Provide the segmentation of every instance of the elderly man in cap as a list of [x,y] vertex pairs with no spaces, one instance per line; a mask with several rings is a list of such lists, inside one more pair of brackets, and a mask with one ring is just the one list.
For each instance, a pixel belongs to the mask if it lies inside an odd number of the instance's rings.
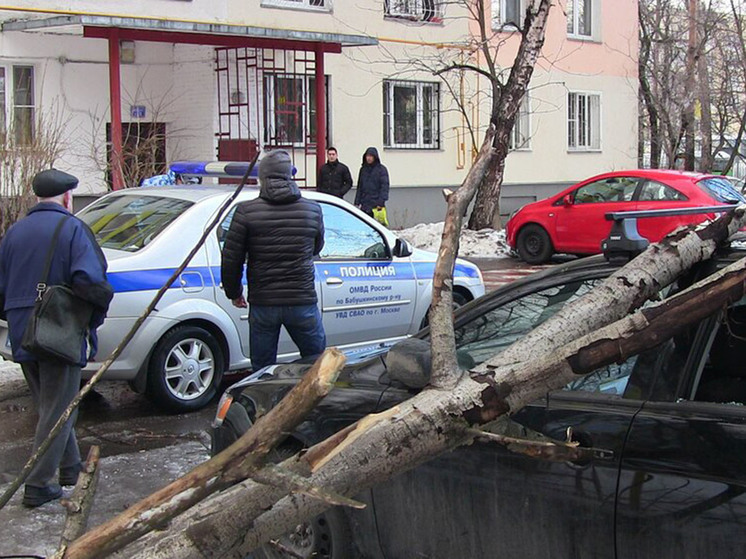
[[292,178],[292,165],[290,156],[286,151],[276,150],[267,154],[259,163],[260,194],[258,198],[238,204],[227,234],[222,254],[221,275],[225,293],[236,307],[243,308],[248,305],[242,288],[242,274],[245,264],[248,288],[250,343],[250,357],[254,371],[276,362],[280,330],[283,325],[304,358],[322,353],[327,343],[318,306],[315,279],[314,257],[319,254],[324,244],[324,229],[322,211],[318,203],[303,197],[299,188]]
[[[54,168],[37,173],[31,184],[39,202],[27,214],[10,228],[0,244],[0,315],[7,320],[13,359],[20,364],[38,410],[38,419],[33,446],[36,451],[79,390],[81,377],[81,368],[96,351],[96,329],[104,320],[113,292],[106,278],[107,264],[104,255],[87,225],[72,215],[72,190],[78,185],[78,178]],[[21,340],[38,295],[37,284],[42,281],[48,253],[51,257],[46,284],[51,285],[67,284],[81,298],[92,303],[95,309],[89,327],[89,343],[83,342],[78,363],[47,359],[25,351],[21,346]],[[74,412],[48,450],[31,471],[26,481],[23,504],[29,507],[35,507],[63,496],[61,485],[74,485],[82,468],[80,453],[74,430],[76,416]],[[54,239],[54,249],[49,252]]]

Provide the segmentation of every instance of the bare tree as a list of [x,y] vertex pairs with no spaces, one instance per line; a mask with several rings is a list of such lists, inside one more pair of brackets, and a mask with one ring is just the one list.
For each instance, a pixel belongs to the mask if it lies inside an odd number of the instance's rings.
[[706,2],[691,0],[652,0],[638,3],[640,53],[639,57],[640,131],[640,166],[648,163],[652,168],[680,166],[691,170],[710,171],[729,171],[734,161],[721,162],[723,150],[737,153],[740,149],[746,101],[743,97],[744,77],[743,33],[739,33],[742,2],[735,0],[710,0]]
[[[153,98],[142,91],[143,86],[141,82],[136,89],[133,99],[128,104],[145,106],[150,117],[146,120],[139,120],[122,123],[122,140],[121,171],[125,188],[139,186],[144,178],[167,172],[166,149],[167,142],[176,142],[184,131],[166,123],[175,96],[170,89],[157,98]],[[113,170],[112,165],[110,131],[104,128],[107,124],[107,119],[91,114],[91,136],[87,143],[87,156],[104,175],[110,188],[112,183],[110,177]],[[103,136],[107,136],[107,142],[103,145],[99,139]],[[172,146],[169,150],[174,157],[176,149]]]
[[0,239],[4,235],[8,228],[26,213],[37,201],[31,187],[31,181],[36,173],[52,166],[59,159],[64,147],[64,122],[57,111],[53,109],[47,111],[37,110],[31,129],[12,118],[7,128],[0,131],[0,197],[2,208],[0,212]]

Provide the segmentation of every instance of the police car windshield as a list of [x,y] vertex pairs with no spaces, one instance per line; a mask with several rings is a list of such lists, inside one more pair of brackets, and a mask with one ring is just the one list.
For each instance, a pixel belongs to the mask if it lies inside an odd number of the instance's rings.
[[129,196],[122,195],[104,197],[76,215],[91,228],[99,245],[104,248],[135,252],[146,246],[175,219],[191,206],[192,202],[177,199],[154,196]]

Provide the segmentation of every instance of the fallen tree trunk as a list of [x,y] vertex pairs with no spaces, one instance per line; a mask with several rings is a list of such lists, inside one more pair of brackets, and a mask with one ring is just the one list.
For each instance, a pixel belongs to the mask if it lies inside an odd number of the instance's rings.
[[[555,319],[549,319],[541,328],[540,349],[535,352],[536,336],[526,336],[499,355],[466,374],[452,371],[460,379],[450,391],[427,389],[411,399],[381,414],[371,415],[309,450],[304,456],[284,462],[282,466],[309,477],[309,482],[332,492],[349,496],[474,439],[473,427],[487,424],[515,411],[551,390],[561,388],[571,379],[628,354],[660,343],[655,333],[674,324],[686,325],[743,293],[744,265],[711,278],[706,288],[699,284],[683,294],[602,329],[597,326],[638,306],[653,295],[696,262],[711,255],[718,243],[743,224],[744,208],[709,224],[677,232],[604,281],[599,298],[597,289],[569,306]],[[175,558],[240,557],[263,542],[292,528],[298,521],[321,513],[328,505],[305,495],[284,496],[284,490],[246,481],[177,518],[167,534],[150,535],[126,550],[122,557]]]
[[278,405],[257,421],[255,425],[230,447],[184,476],[134,505],[125,512],[73,542],[67,548],[64,558],[102,557],[153,530],[159,529],[172,518],[213,493],[226,488],[246,478],[263,464],[268,453],[305,418],[307,414],[331,389],[346,361],[345,356],[334,347],[326,350],[300,382]]

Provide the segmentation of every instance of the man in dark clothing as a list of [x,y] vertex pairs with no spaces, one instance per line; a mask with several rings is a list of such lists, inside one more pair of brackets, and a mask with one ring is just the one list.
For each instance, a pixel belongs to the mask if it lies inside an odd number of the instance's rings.
[[[102,324],[113,294],[106,277],[107,262],[88,226],[70,214],[72,207],[72,190],[79,183],[76,177],[54,169],[38,172],[31,185],[40,202],[25,217],[10,228],[0,245],[0,315],[5,314],[14,361],[20,364],[39,413],[34,440],[34,452],[43,443],[57,421],[79,390],[82,367],[97,351],[96,328]],[[47,285],[68,284],[78,296],[92,304],[95,309],[89,325],[90,348],[83,341],[78,364],[56,359],[50,359],[32,354],[21,347],[21,340],[38,295],[36,286],[41,280],[54,232],[60,223],[60,228],[47,279]],[[70,418],[26,479],[23,504],[30,507],[38,506],[62,496],[62,485],[74,485],[82,468],[80,453],[74,430],[77,413],[73,412]],[[59,484],[53,481],[59,470]]]
[[376,147],[368,147],[364,154],[361,168],[359,174],[357,185],[357,190],[354,204],[367,214],[373,217],[373,209],[383,208],[389,196],[389,177],[387,169],[381,162]]
[[257,199],[238,204],[227,235],[222,253],[221,276],[225,293],[237,308],[247,307],[241,283],[243,267],[247,264],[246,276],[248,287],[250,342],[251,367],[256,370],[276,362],[280,328],[284,325],[303,357],[321,354],[325,348],[326,340],[316,295],[314,257],[320,253],[324,243],[324,227],[321,207],[314,201],[303,198],[297,184],[291,180],[291,160],[287,151],[275,150],[266,155],[259,164],[260,195]]
[[353,184],[351,174],[348,167],[339,161],[337,151],[334,147],[327,148],[327,161],[321,168],[319,172],[317,184],[317,191],[343,198],[346,193],[352,188]]

